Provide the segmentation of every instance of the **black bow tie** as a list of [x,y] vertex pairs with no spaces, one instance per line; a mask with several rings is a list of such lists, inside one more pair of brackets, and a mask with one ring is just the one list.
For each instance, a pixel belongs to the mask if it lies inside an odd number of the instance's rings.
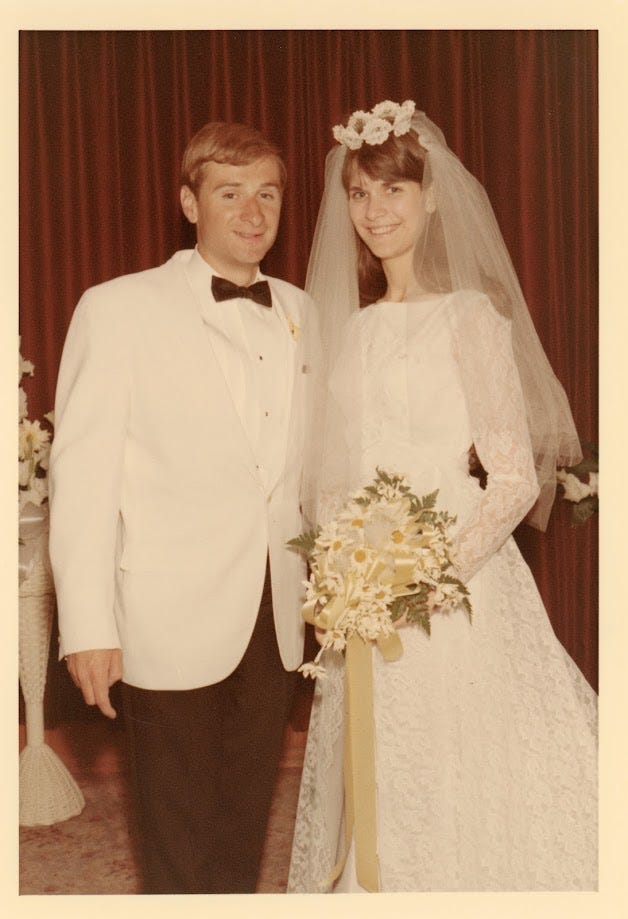
[[272,298],[268,281],[258,281],[247,287],[237,285],[226,279],[212,275],[212,292],[216,301],[219,302],[236,298],[244,298],[249,299],[263,306],[270,308],[272,305]]

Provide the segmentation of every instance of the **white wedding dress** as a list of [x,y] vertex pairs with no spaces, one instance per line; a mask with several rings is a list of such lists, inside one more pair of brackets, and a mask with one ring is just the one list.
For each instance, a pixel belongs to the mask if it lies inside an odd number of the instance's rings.
[[[438,506],[457,515],[454,542],[457,569],[471,591],[473,623],[462,610],[432,616],[432,637],[412,625],[400,631],[405,651],[398,662],[388,663],[373,649],[378,855],[382,891],[474,891],[593,890],[597,885],[597,697],[555,636],[531,574],[510,534],[534,500],[536,485],[519,383],[510,348],[508,324],[481,294],[465,291],[408,304],[377,303],[352,316],[331,388],[346,410],[351,437],[360,444],[355,467],[358,486],[372,479],[377,465],[406,475],[418,496],[439,488]],[[329,675],[318,683],[314,698],[295,829],[288,892],[316,892],[343,851],[342,813],[343,663],[339,653],[327,652],[323,661]],[[473,442],[489,477],[485,491],[469,474],[467,451]],[[358,891],[352,851],[334,892]],[[352,380],[358,374],[362,415],[355,420]]]

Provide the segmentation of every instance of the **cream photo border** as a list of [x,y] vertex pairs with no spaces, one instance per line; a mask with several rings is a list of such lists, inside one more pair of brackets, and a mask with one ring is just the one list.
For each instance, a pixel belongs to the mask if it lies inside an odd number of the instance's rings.
[[[339,5],[336,0],[320,0],[305,12],[301,0],[269,0],[265,10],[258,0],[231,0],[219,11],[214,4],[197,0],[93,0],[11,0],[0,7],[2,114],[4,133],[1,147],[2,235],[2,306],[0,313],[0,510],[5,525],[0,529],[0,597],[3,622],[1,731],[4,741],[0,908],[7,917],[37,916],[88,919],[118,913],[125,918],[134,916],[236,919],[294,917],[415,917],[423,919],[514,919],[518,917],[588,919],[628,915],[628,841],[625,826],[628,819],[626,719],[627,697],[623,658],[628,639],[619,574],[626,537],[619,528],[628,516],[619,459],[624,453],[627,384],[626,371],[626,292],[619,290],[619,268],[626,262],[628,200],[626,179],[628,158],[626,115],[628,10],[626,0],[491,0],[445,0],[440,4],[418,0],[367,0]],[[194,896],[182,897],[18,896],[18,816],[16,691],[17,681],[17,528],[15,493],[15,393],[18,285],[17,269],[18,159],[17,128],[17,55],[19,30],[72,29],[200,29],[217,28],[304,29],[336,28],[421,29],[591,29],[599,32],[600,85],[600,337],[601,359],[600,435],[603,464],[600,528],[600,735],[601,791],[600,890],[590,893],[381,894],[365,899],[358,894],[327,897],[316,895]]]

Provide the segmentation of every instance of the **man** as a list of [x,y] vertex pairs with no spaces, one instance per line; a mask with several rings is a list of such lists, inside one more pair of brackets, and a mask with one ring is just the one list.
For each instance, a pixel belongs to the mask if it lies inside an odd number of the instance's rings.
[[51,460],[51,554],[58,599],[62,654],[87,703],[115,718],[108,688],[120,678],[136,790],[147,893],[207,893],[254,892],[275,775],[296,669],[302,660],[303,634],[299,613],[304,572],[298,555],[286,549],[286,540],[300,532],[299,491],[304,430],[309,408],[314,315],[306,294],[286,282],[261,276],[259,266],[277,234],[286,171],[277,151],[259,132],[239,124],[209,123],[193,137],[182,159],[181,206],[198,233],[196,249],[178,252],[161,267],[112,280],[86,291],[77,307],[66,340],[58,381],[55,438]]

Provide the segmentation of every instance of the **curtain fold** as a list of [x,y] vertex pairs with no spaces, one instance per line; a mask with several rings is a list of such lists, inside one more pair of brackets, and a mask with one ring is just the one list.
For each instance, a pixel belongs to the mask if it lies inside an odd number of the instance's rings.
[[[597,35],[594,31],[362,30],[222,31],[24,31],[20,33],[20,305],[22,353],[36,364],[36,378],[27,381],[31,418],[51,409],[60,355],[70,317],[81,292],[90,285],[164,262],[175,249],[192,245],[195,236],[180,212],[178,197],[179,164],[187,139],[208,120],[238,120],[260,127],[284,152],[289,175],[280,235],[264,269],[302,286],[323,183],[324,158],[332,143],[331,127],[357,108],[369,108],[381,99],[412,99],[442,128],[451,147],[487,188],[546,352],[569,397],[582,440],[597,441]],[[521,527],[516,537],[534,573],[556,631],[589,680],[597,684],[597,521],[577,530],[569,528],[569,506],[559,498],[546,536]]]

